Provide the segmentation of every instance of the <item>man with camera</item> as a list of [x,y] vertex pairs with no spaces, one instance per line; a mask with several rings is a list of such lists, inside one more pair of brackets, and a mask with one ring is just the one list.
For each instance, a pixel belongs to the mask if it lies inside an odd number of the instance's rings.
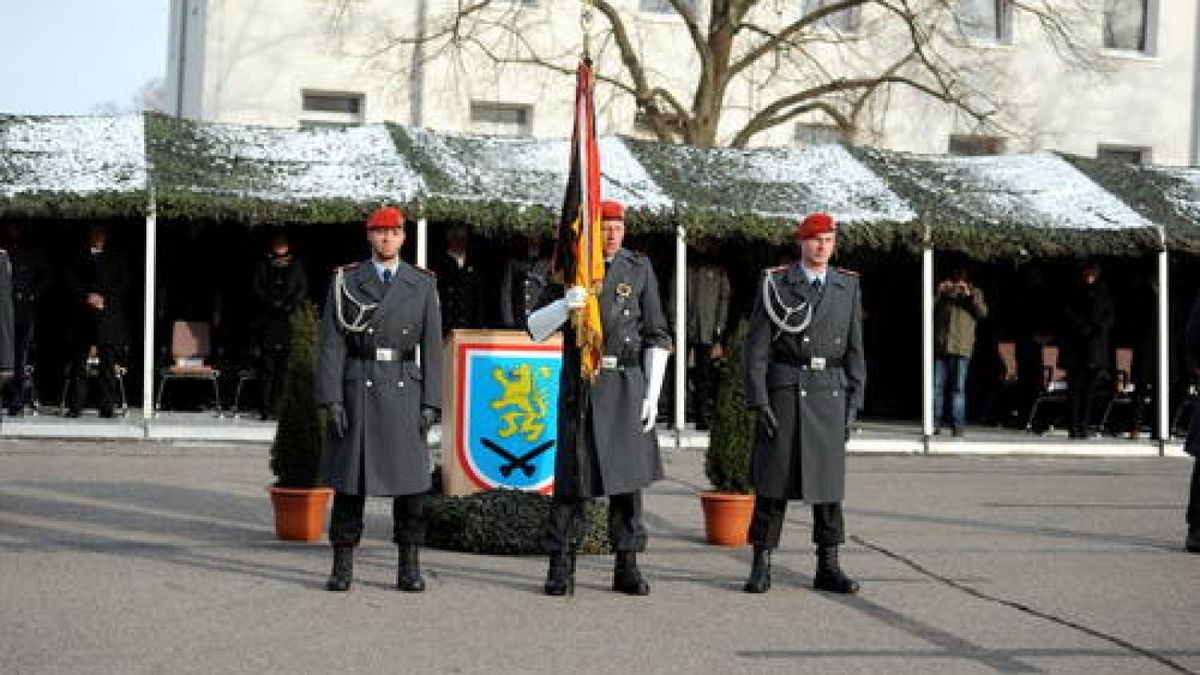
[[[935,417],[935,434],[948,425],[955,437],[963,437],[966,412],[965,388],[978,322],[987,316],[988,310],[982,291],[971,284],[966,269],[955,269],[948,279],[942,281],[937,287],[934,311],[935,349],[933,395],[933,413]],[[946,410],[947,399],[950,404],[949,416]]]

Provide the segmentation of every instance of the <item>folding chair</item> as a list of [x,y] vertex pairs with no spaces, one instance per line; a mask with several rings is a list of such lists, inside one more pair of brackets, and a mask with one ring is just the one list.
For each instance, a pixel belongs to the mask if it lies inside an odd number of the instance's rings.
[[222,417],[219,387],[220,371],[208,362],[211,356],[210,336],[211,328],[208,322],[175,321],[172,326],[171,348],[171,363],[159,371],[160,383],[155,402],[155,413],[160,410],[167,382],[176,380],[207,381],[211,382],[213,389],[213,398],[217,416]]
[[[115,411],[117,415],[123,417],[127,416],[129,408],[127,400],[124,378],[128,370],[122,363],[124,356],[123,350],[119,349],[117,362],[113,365],[115,377],[118,387],[118,394],[120,398],[120,409]],[[91,379],[99,377],[100,371],[100,363],[97,346],[93,345],[90,349],[85,364],[85,377]],[[60,412],[65,414],[67,410],[67,399],[71,384],[71,364],[68,363],[64,368],[63,386],[61,391],[59,408]],[[33,404],[35,413],[39,404],[36,395],[36,388],[31,393],[31,400]],[[32,366],[27,366],[28,382],[33,383]],[[85,402],[80,400],[77,407],[82,408]]]
[[1036,431],[1040,433],[1041,429],[1035,428],[1034,424],[1037,413],[1042,404],[1051,402],[1056,403],[1065,403],[1067,396],[1067,371],[1058,366],[1059,347],[1051,345],[1043,345],[1041,349],[1042,365],[1042,371],[1039,391],[1032,405],[1025,426],[1026,430]]
[[1129,404],[1134,402],[1138,394],[1136,385],[1132,378],[1133,348],[1122,347],[1115,351],[1115,370],[1111,390],[1111,396],[1100,419],[1099,428],[1105,431],[1111,413],[1114,407],[1119,404]]

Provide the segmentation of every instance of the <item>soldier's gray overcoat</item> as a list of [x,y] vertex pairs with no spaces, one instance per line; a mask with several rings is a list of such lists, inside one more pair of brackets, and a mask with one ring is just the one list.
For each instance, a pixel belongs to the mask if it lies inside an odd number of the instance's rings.
[[[807,282],[800,264],[766,271],[775,280],[781,302],[794,307],[806,298],[816,303],[809,328],[798,334],[781,333],[766,313],[762,293],[762,278],[755,290],[755,298],[745,350],[747,380],[746,395],[748,406],[770,405],[779,425],[774,437],[768,437],[760,420],[751,463],[751,477],[756,494],[779,499],[803,499],[810,503],[841,502],[844,498],[845,464],[845,432],[848,419],[862,406],[866,376],[861,323],[861,295],[857,278],[831,268],[827,271],[824,290],[818,294]],[[824,357],[829,362],[841,361],[841,366],[818,371],[804,365],[813,357]]]
[[[341,403],[346,409],[349,429],[341,440],[327,434],[324,458],[324,471],[330,486],[341,493],[387,496],[421,493],[430,488],[430,462],[421,428],[421,406],[440,408],[442,365],[441,322],[435,277],[402,261],[391,284],[386,287],[370,261],[345,269],[344,318],[353,323],[359,313],[348,295],[363,303],[378,304],[368,315],[366,330],[349,332],[336,316],[336,283],[332,284],[324,308],[320,335],[316,396],[318,404]],[[374,361],[376,347],[408,351],[420,347],[420,365],[408,357],[402,361]]]
[[[558,444],[555,465],[555,494],[559,496],[588,497],[629,493],[643,488],[664,476],[656,433],[644,433],[640,417],[647,386],[642,364],[642,351],[650,346],[671,349],[671,338],[652,265],[646,256],[621,249],[615,254],[606,275],[599,301],[604,337],[604,355],[615,356],[623,366],[616,369],[602,369],[592,383],[582,382],[579,376],[580,353],[569,321],[564,325],[562,373],[560,379],[558,418]],[[563,286],[554,284],[544,290],[535,310],[563,297]]]

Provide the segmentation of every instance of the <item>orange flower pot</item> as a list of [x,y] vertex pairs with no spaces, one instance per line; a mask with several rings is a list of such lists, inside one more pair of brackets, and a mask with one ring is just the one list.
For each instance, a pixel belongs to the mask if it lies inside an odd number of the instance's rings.
[[283,540],[306,541],[315,541],[324,533],[326,512],[333,490],[329,488],[314,488],[310,489],[269,487],[269,490],[275,513],[275,525],[277,536]]
[[707,541],[712,544],[727,546],[745,546],[748,542],[748,532],[754,505],[754,495],[711,492],[702,492],[700,496],[704,513]]

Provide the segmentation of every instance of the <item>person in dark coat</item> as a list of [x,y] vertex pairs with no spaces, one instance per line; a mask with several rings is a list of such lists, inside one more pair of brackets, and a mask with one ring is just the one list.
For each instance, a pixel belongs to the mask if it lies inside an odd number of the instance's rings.
[[6,244],[12,267],[11,279],[14,322],[13,331],[14,358],[13,363],[13,377],[5,387],[5,406],[10,415],[22,415],[26,405],[30,403],[29,394],[30,384],[26,373],[31,348],[35,338],[38,304],[50,287],[51,277],[45,257],[37,250],[28,246],[25,241],[23,229],[19,224],[13,223],[6,228]]
[[1069,434],[1071,438],[1081,439],[1087,437],[1096,389],[1100,379],[1110,372],[1112,354],[1109,335],[1115,320],[1114,305],[1105,285],[1100,279],[1100,265],[1090,261],[1081,266],[1080,281],[1071,291],[1064,313],[1070,425]]
[[600,369],[593,382],[583,381],[580,376],[581,351],[576,345],[576,333],[567,320],[570,309],[583,308],[588,291],[577,285],[567,289],[557,283],[546,288],[526,323],[533,340],[543,341],[563,326],[563,360],[559,394],[558,437],[554,491],[545,542],[549,557],[545,594],[559,596],[574,592],[575,553],[580,535],[582,511],[588,499],[608,495],[609,540],[616,553],[612,590],[633,595],[648,595],[650,588],[637,566],[636,554],[645,550],[647,537],[642,520],[642,489],[664,476],[654,425],[659,397],[672,343],[655,275],[647,257],[621,248],[625,230],[622,205],[612,201],[601,202],[606,270],[599,303],[604,345]]
[[778,547],[787,504],[789,499],[802,499],[813,506],[813,541],[818,549],[814,588],[837,593],[856,593],[860,585],[841,570],[838,560],[838,547],[845,539],[842,506],[845,476],[845,445],[852,422],[863,403],[866,375],[862,329],[861,295],[857,275],[829,267],[828,262],[836,247],[836,222],[825,213],[807,215],[796,230],[802,258],[797,264],[767,270],[761,278],[745,347],[747,405],[760,411],[751,463],[751,479],[757,495],[749,534],[754,553],[751,571],[744,590],[761,594],[770,588],[770,552]]
[[452,330],[460,328],[480,328],[484,326],[483,316],[485,279],[482,269],[468,248],[468,231],[465,225],[453,225],[446,235],[446,249],[435,263],[433,268],[437,275],[438,291],[441,303],[443,335],[448,335]]
[[425,587],[418,558],[425,533],[421,496],[431,488],[431,467],[425,437],[441,406],[442,340],[436,281],[430,272],[405,263],[398,255],[405,238],[403,213],[395,207],[382,207],[369,217],[366,228],[373,255],[369,260],[337,270],[324,307],[320,333],[316,390],[317,403],[325,408],[328,421],[323,467],[329,486],[335,490],[329,533],[335,559],[326,587],[332,591],[347,591],[352,583],[353,551],[362,536],[366,496],[393,496],[394,540],[399,549],[397,587],[406,592],[421,592]]
[[276,414],[283,376],[290,351],[291,331],[291,317],[308,293],[307,277],[302,263],[294,257],[287,237],[281,233],[270,237],[266,258],[257,262],[253,271],[251,287],[258,306],[258,313],[254,323],[258,338],[259,364],[262,386],[261,419],[273,419]]
[[526,319],[549,282],[550,260],[542,254],[542,239],[538,234],[526,236],[523,254],[511,258],[506,262],[501,282],[500,315],[502,325],[507,328],[524,328]]
[[[1200,553],[1200,415],[1193,406],[1191,421],[1184,448],[1195,460],[1191,477],[1189,501],[1186,514],[1188,529],[1185,541],[1185,550],[1192,553]],[[1200,374],[1200,295],[1198,293],[1189,313],[1184,331],[1184,348],[1188,363],[1194,373]]]
[[87,395],[87,363],[92,347],[96,348],[99,361],[100,417],[113,417],[118,395],[117,371],[119,350],[129,343],[129,329],[125,312],[126,295],[129,287],[129,274],[127,261],[123,255],[109,246],[107,226],[96,224],[90,230],[88,247],[68,271],[67,282],[75,307],[75,323],[72,338],[72,358],[68,377],[70,382],[67,417],[79,417]]
[[13,283],[13,268],[7,251],[0,248],[0,385],[8,382],[14,377],[15,361]]

